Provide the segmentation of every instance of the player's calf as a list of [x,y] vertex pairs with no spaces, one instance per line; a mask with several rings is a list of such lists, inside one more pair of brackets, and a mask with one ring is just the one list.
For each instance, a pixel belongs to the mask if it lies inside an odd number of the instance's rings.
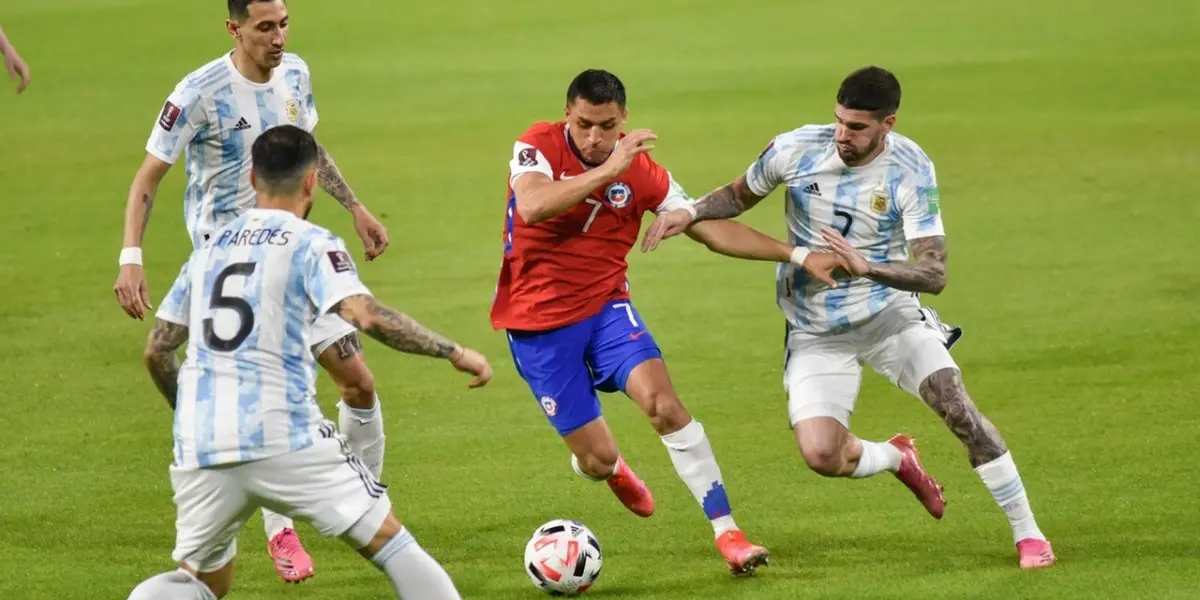
[[[343,535],[344,540],[355,548],[389,578],[396,593],[402,598],[427,598],[431,600],[458,600],[460,596],[446,571],[420,546],[412,535],[387,508],[390,504],[381,501],[365,515]],[[385,510],[387,514],[379,525],[378,513]]]
[[960,371],[955,368],[945,368],[930,374],[920,385],[920,396],[965,446],[972,466],[976,467],[994,460],[1008,452],[1005,442],[993,424],[983,416],[965,390]]
[[1014,541],[1020,552],[1022,569],[1051,565],[1056,558],[1036,522],[1023,483],[1012,456],[998,430],[978,409],[965,390],[960,371],[954,368],[946,368],[931,374],[920,385],[920,396],[942,419],[966,447],[970,462],[1010,521]]

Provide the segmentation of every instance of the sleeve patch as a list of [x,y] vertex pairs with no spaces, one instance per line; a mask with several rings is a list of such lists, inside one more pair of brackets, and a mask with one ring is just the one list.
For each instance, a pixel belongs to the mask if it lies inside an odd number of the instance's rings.
[[351,272],[355,270],[353,262],[351,258],[347,252],[339,250],[336,250],[327,252],[327,256],[335,273]]
[[168,132],[172,129],[176,123],[181,113],[181,108],[168,100],[164,105],[158,121],[159,126]]
[[537,153],[537,149],[532,147],[521,148],[518,154],[518,164],[523,167],[532,167],[538,165]]
[[920,198],[926,202],[929,215],[937,215],[940,211],[940,197],[938,188],[935,186],[930,187],[919,188],[918,193]]

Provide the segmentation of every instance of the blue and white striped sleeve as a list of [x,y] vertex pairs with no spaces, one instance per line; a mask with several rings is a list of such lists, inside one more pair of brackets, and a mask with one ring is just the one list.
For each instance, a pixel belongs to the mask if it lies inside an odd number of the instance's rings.
[[317,309],[317,314],[326,314],[339,302],[351,296],[360,295],[372,295],[370,291],[359,278],[355,264],[342,240],[331,235],[326,235],[314,240],[310,246],[305,279],[305,289],[310,301]]
[[190,270],[191,258],[184,264],[172,286],[161,303],[156,314],[156,318],[169,322],[185,326],[189,324],[190,303]]
[[168,164],[174,164],[183,154],[185,149],[195,138],[198,131],[207,120],[200,91],[185,80],[178,85],[165,102],[153,127],[145,148],[149,154]]
[[921,238],[945,235],[941,216],[940,199],[935,170],[932,162],[925,162],[916,173],[901,185],[898,203],[903,221],[905,239],[909,242]]
[[767,197],[778,185],[782,184],[787,158],[786,153],[782,152],[783,146],[782,136],[776,136],[764,149],[746,171],[745,176],[749,189],[756,195],[760,197]]

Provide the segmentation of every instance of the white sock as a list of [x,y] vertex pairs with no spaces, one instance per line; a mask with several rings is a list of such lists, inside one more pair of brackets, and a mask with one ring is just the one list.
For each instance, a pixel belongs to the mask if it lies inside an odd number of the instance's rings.
[[264,524],[268,540],[272,539],[285,529],[294,529],[294,523],[292,519],[284,515],[277,513],[265,508],[262,509]]
[[1006,453],[1000,457],[975,469],[997,502],[1008,517],[1013,533],[1014,543],[1027,538],[1046,539],[1037,525],[1021,479],[1010,452]]
[[216,600],[216,597],[208,587],[190,574],[182,569],[159,574],[140,583],[132,592],[127,600]]
[[886,442],[872,442],[861,440],[862,452],[851,478],[862,478],[869,477],[884,471],[895,472],[899,467],[902,457],[900,451],[891,444]]
[[389,577],[395,590],[401,599],[412,600],[461,600],[452,581],[441,565],[424,550],[406,528],[402,527],[399,533],[386,543],[370,560]]
[[376,479],[380,480],[385,448],[385,439],[380,403],[376,396],[374,405],[369,409],[360,409],[348,406],[344,401],[338,402],[339,420],[339,429],[346,438],[348,445],[353,453],[358,456]]
[[662,436],[662,440],[677,471],[709,518],[716,536],[720,536],[724,532],[737,529],[731,513],[731,508],[715,456],[701,423],[693,420],[685,427],[673,433]]

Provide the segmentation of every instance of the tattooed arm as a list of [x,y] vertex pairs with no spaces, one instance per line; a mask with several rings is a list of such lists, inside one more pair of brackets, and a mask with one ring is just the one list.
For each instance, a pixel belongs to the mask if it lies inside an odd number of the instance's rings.
[[318,185],[337,201],[353,215],[356,232],[362,241],[366,250],[367,259],[372,260],[381,254],[387,247],[389,243],[387,228],[375,218],[357,198],[325,147],[318,144],[318,168],[317,173]]
[[[146,310],[152,308],[144,271],[141,263],[140,252],[160,182],[172,166],[153,155],[148,155],[138,170],[130,187],[125,210],[122,261],[118,278],[114,290],[119,303],[129,316],[139,320],[144,318]],[[126,260],[126,251],[135,253],[131,259]]]
[[916,262],[873,262],[868,260],[843,237],[839,231],[826,226],[822,231],[822,235],[833,251],[844,259],[850,273],[855,276],[865,277],[899,290],[937,295],[944,289],[947,280],[945,239],[943,235],[919,238],[910,243],[910,251]]
[[407,315],[377,302],[374,297],[363,295],[355,295],[342,300],[332,310],[361,331],[380,342],[398,351],[440,358],[449,358],[461,348],[456,343],[425,327]]
[[369,295],[354,295],[341,300],[330,310],[369,336],[386,345],[401,352],[448,359],[455,369],[475,376],[468,387],[479,387],[485,385],[492,377],[492,370],[485,357],[474,350],[464,347],[425,327],[407,315],[380,303]]
[[362,206],[325,147],[318,144],[318,185],[341,204],[346,209],[352,211]]
[[[699,222],[711,220],[731,219],[756,205],[764,198],[751,190],[743,174],[727,185],[718,188],[691,204],[688,208],[673,210],[658,216],[644,235],[641,248],[644,253],[654,250],[662,241],[687,231]],[[705,242],[714,251],[732,256],[741,256],[717,250]],[[695,239],[699,239],[694,235],[688,234]]]
[[724,219],[736,217],[753,207],[764,198],[751,191],[744,174],[730,183],[714,190],[694,203],[696,214],[692,222],[715,219]]
[[917,239],[910,244],[910,251],[916,262],[900,263],[868,262],[868,269],[865,276],[873,280],[899,290],[937,295],[944,289],[947,281],[946,260],[947,256],[944,236],[933,236]]
[[177,383],[179,368],[177,350],[188,337],[188,330],[186,326],[159,319],[157,319],[155,326],[149,335],[143,356],[144,362],[154,383],[174,411],[176,405]]

